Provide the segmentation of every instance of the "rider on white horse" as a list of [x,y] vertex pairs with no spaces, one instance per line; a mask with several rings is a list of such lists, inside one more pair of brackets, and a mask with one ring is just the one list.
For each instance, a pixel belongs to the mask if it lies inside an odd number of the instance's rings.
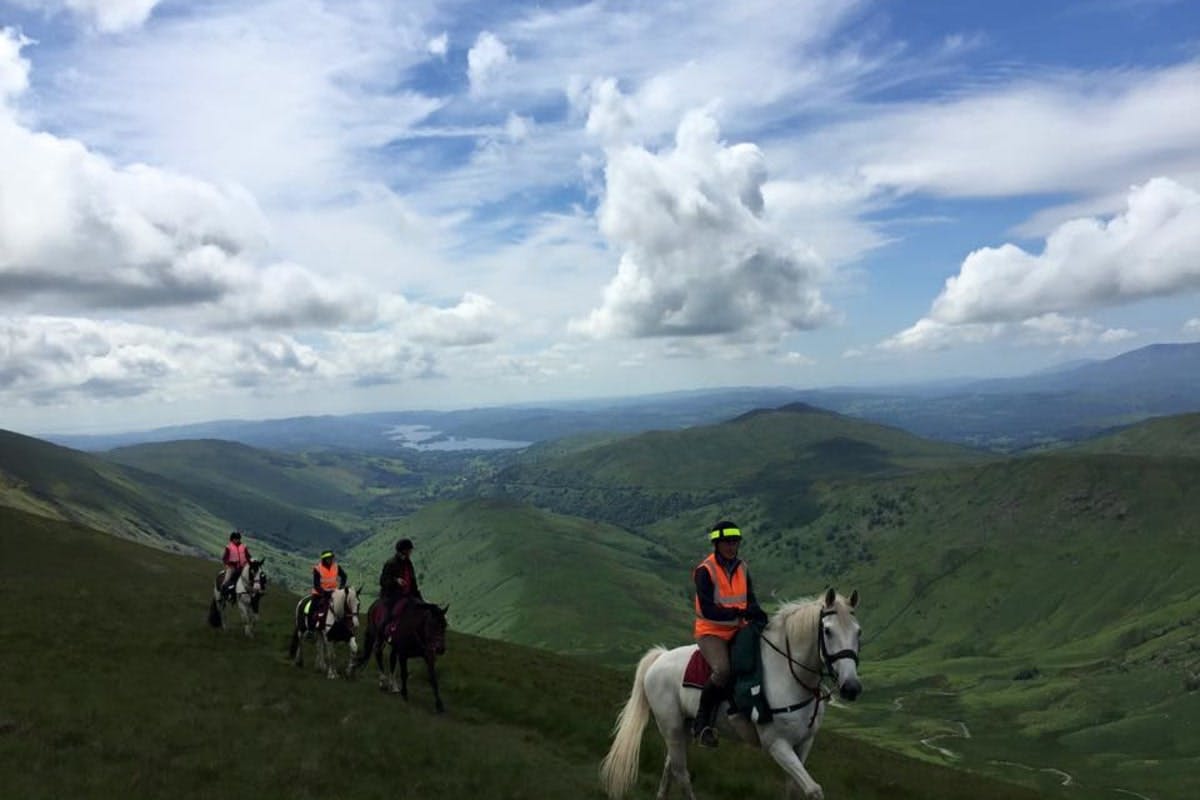
[[223,595],[230,594],[242,572],[251,561],[251,557],[248,548],[242,542],[242,532],[234,530],[230,535],[229,540],[222,554],[222,560],[225,570],[224,578],[220,590]]
[[733,522],[724,519],[713,526],[709,535],[714,551],[695,567],[693,576],[695,587],[695,619],[693,633],[700,651],[712,672],[702,691],[692,733],[703,747],[716,747],[718,743],[715,717],[721,701],[727,699],[731,675],[730,644],[737,632],[751,621],[766,623],[768,617],[757,603],[746,563],[737,557],[742,533]]
[[314,616],[319,621],[323,620],[331,599],[333,591],[340,588],[346,588],[348,581],[346,573],[340,565],[336,563],[334,551],[326,550],[321,553],[320,561],[312,569],[312,593],[313,601],[310,607]]

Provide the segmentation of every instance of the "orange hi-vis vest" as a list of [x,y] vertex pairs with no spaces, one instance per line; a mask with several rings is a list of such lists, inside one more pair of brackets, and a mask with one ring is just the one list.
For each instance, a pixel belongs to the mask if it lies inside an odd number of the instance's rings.
[[227,554],[224,562],[229,566],[234,567],[243,567],[248,563],[247,548],[245,544],[235,544],[231,542],[227,545]]
[[[738,562],[731,577],[717,561],[716,554],[712,553],[697,566],[708,570],[714,589],[714,602],[718,607],[742,610],[748,609],[748,588],[746,562]],[[694,600],[696,617],[694,625],[694,636],[698,639],[702,636],[717,636],[727,641],[732,640],[740,628],[748,623],[742,619],[723,621],[710,620],[702,616],[700,600],[697,595]]]
[[[332,591],[338,589],[338,565],[335,563],[326,568],[322,563],[318,562],[314,568],[317,571],[320,578],[321,591]],[[313,594],[319,593],[315,588]]]

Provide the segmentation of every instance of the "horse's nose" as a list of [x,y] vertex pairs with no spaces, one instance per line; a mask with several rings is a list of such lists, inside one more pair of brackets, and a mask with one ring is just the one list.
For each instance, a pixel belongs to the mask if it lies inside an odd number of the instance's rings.
[[856,679],[850,679],[843,683],[840,687],[839,693],[842,698],[848,701],[853,701],[858,698],[862,691],[862,684]]

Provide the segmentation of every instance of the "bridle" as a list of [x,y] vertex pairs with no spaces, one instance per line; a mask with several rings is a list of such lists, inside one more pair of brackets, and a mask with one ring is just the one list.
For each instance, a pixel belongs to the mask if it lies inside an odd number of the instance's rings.
[[[818,642],[819,666],[815,669],[793,657],[790,639],[787,633],[785,622],[783,633],[785,650],[780,648],[765,635],[761,637],[768,646],[786,659],[792,678],[812,695],[805,700],[785,707],[770,709],[773,714],[784,714],[799,710],[815,702],[812,716],[808,724],[810,728],[814,725],[822,702],[828,702],[832,697],[832,692],[824,687],[822,682],[825,677],[837,678],[834,664],[841,659],[852,659],[856,665],[860,662],[857,649],[844,649],[831,654],[826,646],[822,622],[825,617],[838,614],[836,609],[823,609],[818,617],[816,637]],[[816,685],[809,685],[796,672],[796,666],[816,677]]]

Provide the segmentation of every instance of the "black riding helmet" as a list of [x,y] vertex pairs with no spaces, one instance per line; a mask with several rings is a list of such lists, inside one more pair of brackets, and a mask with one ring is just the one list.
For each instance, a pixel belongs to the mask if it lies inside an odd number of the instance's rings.
[[231,532],[230,537],[229,537],[231,541],[239,542],[241,540],[242,536],[240,531]]
[[397,541],[395,545],[395,552],[400,553],[413,549],[413,544],[411,540],[407,538],[404,538]]

